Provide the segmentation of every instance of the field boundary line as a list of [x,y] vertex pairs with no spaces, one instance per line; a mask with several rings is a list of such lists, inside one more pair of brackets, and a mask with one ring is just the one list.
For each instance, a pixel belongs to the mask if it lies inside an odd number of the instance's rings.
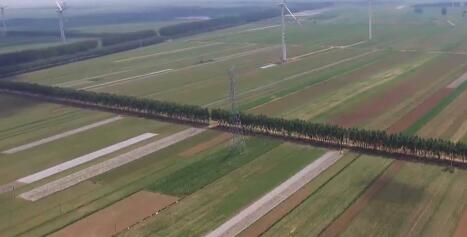
[[75,129],[59,134],[55,135],[36,141],[26,144],[13,148],[7,150],[2,152],[4,154],[12,154],[30,149],[35,147],[55,141],[64,138],[83,132],[102,126],[106,125],[119,120],[123,119],[123,117],[119,116],[117,116],[112,118],[104,120],[91,124]]
[[116,80],[95,85],[89,86],[80,89],[82,90],[86,90],[98,88],[103,87],[108,85],[112,85],[117,84],[123,82],[130,81],[136,79],[142,79],[147,78],[151,76],[158,75],[172,71],[174,70],[172,69],[163,69],[165,70],[161,70],[144,74],[139,75],[135,76],[128,77],[121,79]]
[[149,133],[144,133],[144,134],[137,136],[115,144],[85,155],[79,157],[62,163],[33,174],[16,180],[17,182],[22,183],[29,184],[46,178],[56,174],[78,166],[115,152],[131,146],[157,136],[157,134]]
[[462,85],[465,82],[467,82],[467,72],[466,72],[463,74],[457,79],[450,83],[447,87],[449,89],[455,89]]
[[239,213],[217,228],[205,236],[207,237],[225,237],[236,236],[271,210],[289,197],[339,160],[343,156],[337,151],[331,151],[326,153],[290,178],[256,201],[244,209]]
[[[373,50],[368,52],[340,60],[332,63],[315,68],[311,70],[296,74],[286,77],[277,81],[272,82],[268,84],[248,90],[244,92],[238,93],[238,96],[243,96],[247,94],[263,90],[271,87],[281,83],[296,79],[296,78],[307,75],[312,73],[330,68],[338,65],[342,63],[344,63],[360,58],[364,57],[377,52]],[[202,107],[208,107],[217,104],[221,103],[227,100],[227,98],[224,98],[217,100],[207,104]]]
[[151,57],[165,55],[170,54],[187,51],[189,50],[207,47],[217,45],[226,44],[222,42],[215,42],[213,43],[212,43],[201,45],[184,48],[180,49],[176,49],[168,51],[161,52],[145,55],[132,57],[124,59],[121,59],[113,61],[113,63],[119,63],[128,62]]
[[189,138],[199,134],[205,131],[205,129],[199,128],[190,128],[156,141],[115,157],[69,175],[41,186],[19,195],[19,197],[32,202],[39,200],[53,194],[71,187],[89,179],[125,165],[129,163],[145,157],[148,155],[168,147]]
[[124,70],[120,71],[94,76],[88,77],[76,80],[69,81],[60,83],[53,85],[54,86],[69,87],[85,83],[90,80],[107,77],[110,76],[121,74],[126,72],[130,72],[132,70]]

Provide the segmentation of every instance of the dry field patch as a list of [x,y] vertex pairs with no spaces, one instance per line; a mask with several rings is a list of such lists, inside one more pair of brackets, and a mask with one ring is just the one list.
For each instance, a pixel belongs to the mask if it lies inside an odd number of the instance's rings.
[[91,215],[55,233],[50,235],[50,237],[109,237],[129,228],[148,217],[154,215],[174,203],[178,201],[178,198],[158,193],[154,193],[146,191],[140,191],[114,204]]

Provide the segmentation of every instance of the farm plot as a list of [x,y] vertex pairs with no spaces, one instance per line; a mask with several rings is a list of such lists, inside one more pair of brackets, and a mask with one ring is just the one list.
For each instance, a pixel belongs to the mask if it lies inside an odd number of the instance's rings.
[[53,104],[36,102],[32,100],[2,95],[0,97],[0,109],[2,112],[0,116],[0,150],[5,151],[20,145],[36,141],[72,130],[84,126],[108,119],[112,116],[106,113],[94,112]]
[[[128,196],[140,190],[166,175],[194,161],[190,159],[177,155],[211,138],[218,133],[208,132],[206,135],[200,135],[152,154],[145,159],[141,159],[76,185],[64,191],[35,202],[26,202],[20,199],[12,199],[11,195],[28,191],[31,187],[21,188],[10,194],[0,195],[0,233],[10,235],[29,235],[33,236],[49,234],[86,216]],[[158,137],[168,137],[183,126],[166,126],[156,130],[162,132]],[[33,184],[32,188],[47,184],[52,181],[49,179],[38,181],[38,185]],[[94,166],[103,161],[98,161],[79,168],[83,170]],[[80,169],[73,169],[58,178],[81,171]],[[132,148],[118,153],[123,154],[134,149]],[[109,157],[106,161],[113,158]]]
[[77,172],[64,177],[52,182],[19,195],[22,198],[31,201],[36,201],[73,186],[79,183],[127,164],[134,161],[142,158],[150,154],[160,150],[205,131],[202,129],[192,128],[172,135],[152,143],[146,145],[116,157]]
[[207,237],[218,237],[237,236],[237,235],[277,206],[319,175],[319,174],[327,169],[340,159],[343,156],[336,151],[328,152],[318,159],[300,171],[292,177],[262,197],[220,226],[208,234]]
[[174,203],[178,200],[178,198],[156,193],[141,191],[100,211],[73,224],[49,236],[52,237],[81,236],[92,237],[99,237],[112,236],[136,224],[140,221],[157,213],[161,210]]
[[355,126],[364,123],[371,123],[371,127],[387,128],[388,125],[392,125],[401,117],[427,98],[433,93],[442,87],[446,87],[449,82],[455,79],[453,74],[463,66],[458,63],[463,56],[441,56],[441,57],[423,64],[414,70],[412,70],[405,74],[401,75],[402,79],[396,81],[381,92],[370,97],[358,105],[350,107],[332,122],[348,127]]
[[377,58],[369,58],[370,63],[362,65],[343,75],[338,75],[315,85],[310,86],[289,95],[277,98],[266,104],[254,108],[251,112],[273,115],[285,115],[290,118],[312,119],[313,114],[319,114],[328,109],[333,107],[333,103],[342,103],[350,98],[389,80],[393,79],[397,76],[396,71],[401,71],[400,66],[413,60],[418,56],[414,55],[388,54],[390,55],[374,56]]
[[306,147],[289,144],[285,144],[277,147],[264,153],[247,164],[240,169],[235,170],[217,181],[190,195],[184,198],[176,205],[143,223],[132,231],[123,234],[124,236],[143,235],[151,234],[153,236],[185,236],[189,233],[191,235],[202,235],[219,225],[242,208],[267,192],[308,164],[318,156],[322,154],[322,151],[317,150]]
[[440,137],[446,139],[451,139],[454,141],[461,141],[463,137],[467,134],[467,109],[465,105],[465,101],[467,101],[467,92],[464,91],[457,99],[444,108],[442,112],[438,116],[434,117],[431,121],[426,124],[420,132],[420,135],[426,137]]
[[76,157],[85,157],[91,153],[92,157],[99,155],[104,155],[107,150],[103,150],[104,152],[93,153],[116,144],[135,137],[147,132],[155,132],[163,136],[178,129],[174,126],[170,126],[166,124],[154,122],[149,120],[129,118],[125,118],[116,122],[99,127],[68,137],[57,140],[34,148],[10,155],[1,155],[6,158],[0,160],[0,185],[4,185],[13,181],[47,169],[54,166],[67,162]]

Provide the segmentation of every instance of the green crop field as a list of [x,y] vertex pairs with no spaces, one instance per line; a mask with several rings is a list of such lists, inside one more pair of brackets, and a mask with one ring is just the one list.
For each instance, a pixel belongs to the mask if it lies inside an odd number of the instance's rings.
[[[287,20],[288,63],[279,65],[280,47],[280,19],[276,18],[177,39],[159,44],[10,77],[5,79],[75,89],[109,93],[202,106],[208,108],[230,108],[229,93],[229,69],[233,68],[236,78],[237,106],[242,112],[361,128],[403,132],[429,138],[439,138],[467,142],[467,81],[452,87],[467,71],[467,24],[459,9],[450,9],[448,16],[441,16],[439,9],[427,9],[418,15],[411,7],[400,8],[397,4],[375,4],[374,9],[374,39],[368,40],[367,6],[341,4],[328,9],[315,16],[301,17],[302,28]],[[176,203],[154,212],[152,216],[136,216],[137,221],[115,230],[111,235],[130,236],[204,236],[318,159],[330,149],[268,138],[245,136],[243,149],[231,150],[231,137],[224,131],[210,129],[102,174],[88,178],[77,184],[33,202],[23,199],[20,195],[151,144],[163,141],[189,129],[190,125],[125,116],[113,122],[10,154],[4,151],[117,117],[112,113],[51,103],[29,98],[1,94],[0,102],[0,236],[45,236],[66,228],[141,191],[160,193],[178,198]],[[343,157],[297,191],[300,195],[288,197],[282,206],[273,207],[268,214],[254,221],[252,226],[262,230],[262,236],[455,236],[467,215],[466,186],[467,173],[464,169],[399,160],[384,156],[345,150]],[[157,136],[110,153],[28,184],[18,184],[18,179],[138,136],[145,133],[153,133]],[[119,25],[97,25],[73,29],[85,32],[123,32],[158,28],[174,21],[159,23],[131,23]],[[30,43],[0,46],[0,52],[12,50]],[[13,190],[3,191],[7,184],[19,185]],[[252,236],[244,228],[239,236]]]

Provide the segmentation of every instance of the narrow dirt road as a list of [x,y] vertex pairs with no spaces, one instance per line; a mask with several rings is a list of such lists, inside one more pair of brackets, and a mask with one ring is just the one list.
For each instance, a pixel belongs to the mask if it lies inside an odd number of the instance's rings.
[[216,229],[209,233],[206,237],[232,237],[237,235],[244,230],[297,191],[339,160],[342,156],[338,151],[330,151],[306,167],[289,179],[280,185],[246,208]]
[[104,120],[91,124],[72,130],[59,134],[46,138],[30,143],[13,148],[2,152],[4,154],[12,154],[23,151],[48,143],[64,138],[83,132],[114,122],[119,120],[123,118],[119,116]]
[[97,164],[74,173],[36,188],[27,192],[20,194],[19,197],[29,201],[36,201],[63,190],[94,177],[142,158],[150,154],[168,147],[205,131],[205,129],[195,128],[190,128],[183,131],[161,139],[113,158]]

